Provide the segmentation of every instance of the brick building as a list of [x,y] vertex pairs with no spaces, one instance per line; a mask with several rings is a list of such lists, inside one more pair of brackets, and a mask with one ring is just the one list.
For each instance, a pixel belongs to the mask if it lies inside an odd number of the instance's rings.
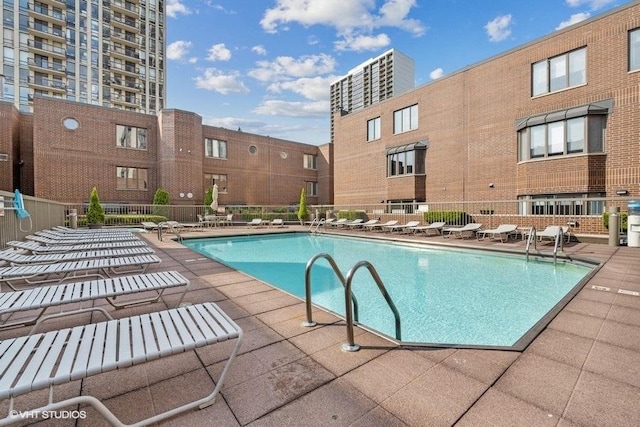
[[633,196],[640,196],[640,2],[634,2],[488,59],[392,98],[351,113],[334,113],[334,204],[370,204],[384,202],[431,202],[498,200],[521,200],[520,213],[542,213],[535,199],[568,197],[585,199],[572,212],[599,214],[603,205],[589,203],[588,199],[614,196],[623,189]]
[[97,187],[102,202],[151,203],[157,187],[167,189],[172,204],[202,204],[206,190],[216,183],[219,187],[219,204],[277,205],[298,203],[301,188],[306,187],[308,203],[331,203],[332,183],[330,165],[331,147],[328,143],[322,147],[204,125],[200,116],[191,112],[166,109],[155,115],[150,115],[37,96],[33,104],[33,114],[19,113],[13,104],[0,102],[0,152],[5,160],[0,162],[0,189],[11,191],[16,187],[26,194],[69,203],[87,202],[92,187]]

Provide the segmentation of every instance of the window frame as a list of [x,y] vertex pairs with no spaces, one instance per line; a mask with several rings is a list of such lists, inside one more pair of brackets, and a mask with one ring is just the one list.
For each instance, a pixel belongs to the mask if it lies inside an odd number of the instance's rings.
[[311,197],[317,197],[318,195],[318,182],[312,181],[306,181],[305,184],[306,196]]
[[148,182],[149,172],[148,168],[142,168],[123,166],[116,166],[116,190],[129,191],[148,191]]
[[[116,147],[119,148],[147,151],[148,149],[148,129],[128,125],[116,124]],[[121,133],[120,129],[123,129]],[[126,134],[122,133],[126,131]]]
[[317,157],[319,156],[312,154],[303,154],[303,168],[309,170],[317,170]]
[[403,133],[418,129],[419,117],[419,109],[417,103],[410,106],[397,110],[393,111],[393,131],[394,135]]
[[228,145],[227,141],[214,138],[210,138],[204,137],[204,150],[206,158],[223,159],[228,159]]
[[381,117],[377,117],[367,121],[367,142],[378,140],[381,138]]
[[397,152],[387,153],[386,157],[387,167],[387,178],[407,176],[425,175],[425,162],[426,150],[422,147],[418,149],[411,149]]
[[[564,90],[581,86],[587,84],[587,48],[585,46],[548,58],[536,62],[531,65],[531,96],[535,97],[557,92]],[[576,82],[571,82],[579,74],[583,77]]]
[[[631,72],[640,71],[640,27],[632,29],[628,33],[628,71]],[[636,36],[635,45],[636,49],[634,49],[634,42],[633,37]]]
[[228,194],[228,174],[208,173],[204,173],[204,187],[206,188],[213,187],[213,185],[218,184],[218,190],[219,194]]

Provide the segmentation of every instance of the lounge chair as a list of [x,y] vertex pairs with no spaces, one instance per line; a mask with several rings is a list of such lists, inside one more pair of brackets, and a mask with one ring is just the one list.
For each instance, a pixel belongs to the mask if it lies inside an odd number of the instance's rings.
[[[209,302],[184,307],[58,330],[22,337],[7,339],[0,342],[0,365],[3,369],[0,385],[0,400],[8,399],[8,407],[13,409],[15,397],[37,390],[48,390],[49,401],[41,407],[27,409],[30,414],[54,413],[66,408],[76,408],[91,405],[112,425],[123,425],[111,411],[95,397],[88,395],[76,395],[61,401],[54,401],[55,388],[68,382],[170,356],[235,338],[236,342],[211,394],[194,401],[140,421],[135,425],[152,425],[189,410],[209,406],[222,388],[225,378],[242,342],[243,333],[240,327],[214,303]],[[8,415],[0,421],[3,425],[23,421],[20,411],[5,411]],[[97,424],[103,420],[87,420],[89,424]]]
[[413,227],[412,230],[416,233],[424,232],[427,236],[433,233],[436,235],[442,234],[443,229],[447,222],[433,222],[432,224],[426,225]]
[[157,230],[159,226],[158,224],[152,221],[144,221],[140,223],[144,229],[148,231]]
[[337,220],[330,222],[326,222],[325,225],[333,226],[335,227],[339,227],[346,224],[348,220],[346,219],[348,218],[341,218]]
[[481,229],[482,223],[469,223],[462,227],[458,227],[446,228],[443,229],[443,237],[447,238],[453,236],[459,238],[469,238],[474,236],[477,231]]
[[375,219],[371,219],[366,222],[362,222],[355,224],[349,224],[349,227],[353,229],[361,229],[364,227],[368,227],[375,224],[379,223],[379,220]]
[[262,219],[258,218],[255,218],[251,220],[253,221],[248,222],[247,225],[249,227],[254,227],[259,228],[263,227],[263,225],[264,221]]
[[104,236],[73,236],[66,238],[53,238],[35,235],[29,235],[25,237],[27,240],[31,240],[46,245],[71,245],[87,243],[112,242],[122,241],[141,240],[138,236],[131,234],[130,235]]
[[543,231],[536,232],[536,236],[539,241],[547,240],[554,241],[559,233],[562,239],[563,238],[564,232],[562,226],[547,226]]
[[128,237],[135,236],[132,232],[124,230],[114,230],[99,232],[94,232],[90,231],[84,232],[73,233],[51,230],[43,230],[35,232],[34,231],[34,235],[54,239],[67,239],[90,238],[94,238],[121,237],[123,236]]
[[359,218],[357,218],[352,221],[348,221],[344,224],[342,225],[346,228],[353,228],[363,224],[364,220]]
[[283,219],[279,218],[275,218],[269,223],[269,227],[285,228],[283,227],[285,227]]
[[377,229],[384,230],[384,227],[392,226],[396,225],[400,221],[394,220],[390,220],[383,224],[377,223],[371,224],[365,227],[363,225],[363,229],[368,229],[373,231]]
[[[34,332],[38,325],[47,319],[78,314],[91,311],[100,311],[108,319],[113,320],[111,315],[99,306],[83,308],[82,303],[103,299],[116,309],[144,303],[157,302],[162,296],[165,290],[182,286],[184,289],[174,306],[178,307],[181,303],[185,294],[189,288],[189,280],[177,271],[166,271],[154,273],[135,275],[39,287],[11,292],[0,293],[0,330],[18,326],[35,325],[30,334]],[[39,310],[38,314],[29,318],[21,318],[15,321],[5,323],[5,317],[13,313],[30,311]],[[154,292],[155,296],[151,297],[121,300],[115,298],[136,294]],[[53,314],[44,316],[45,311],[52,307],[57,307],[61,309]],[[68,310],[61,310],[65,303],[70,305]]]
[[396,231],[403,232],[408,229],[410,229],[419,225],[421,221],[409,221],[405,224],[398,224],[385,226],[385,228],[391,232]]
[[482,240],[487,237],[492,240],[498,237],[502,243],[506,242],[512,234],[516,232],[518,226],[514,224],[502,224],[497,227],[498,228],[486,230],[481,230],[477,231],[478,240]]
[[140,247],[148,246],[144,240],[126,240],[128,241],[112,242],[84,243],[73,245],[43,245],[37,242],[31,241],[11,241],[7,242],[7,246],[17,249],[29,251],[34,254],[48,254],[69,252],[94,250],[113,249],[121,248]]
[[5,282],[12,290],[17,290],[15,281],[30,285],[50,282],[61,282],[70,278],[94,276],[104,278],[109,277],[113,274],[144,273],[150,264],[161,264],[161,259],[155,255],[141,255],[115,258],[104,258],[47,264],[41,264],[6,267],[0,267],[0,285]]
[[329,218],[320,223],[325,227],[327,226],[331,226],[336,220],[336,218]]
[[43,264],[90,259],[103,258],[107,258],[153,254],[155,251],[151,248],[146,246],[139,247],[82,251],[67,252],[47,254],[25,254],[11,249],[0,251],[0,260],[8,262],[13,266],[17,265],[34,264]]

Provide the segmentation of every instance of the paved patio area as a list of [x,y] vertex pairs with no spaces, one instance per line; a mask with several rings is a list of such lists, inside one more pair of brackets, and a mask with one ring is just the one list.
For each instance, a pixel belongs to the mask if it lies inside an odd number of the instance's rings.
[[[171,419],[164,426],[328,426],[636,426],[640,424],[640,248],[613,247],[602,244],[570,243],[564,253],[599,259],[606,263],[577,295],[523,352],[467,349],[401,348],[373,334],[356,328],[356,341],[362,349],[348,354],[340,349],[347,336],[343,320],[316,309],[313,318],[320,324],[313,328],[300,327],[306,313],[303,302],[185,248],[166,235],[161,242],[154,233],[143,234],[164,262],[149,271],[178,270],[191,280],[191,289],[184,300],[193,303],[213,300],[243,328],[246,337],[222,390],[214,405]],[[231,350],[231,341],[60,386],[57,396],[64,397],[85,393],[98,397],[122,420],[129,423],[208,394]],[[524,249],[523,241],[498,242],[408,236],[417,241]],[[98,426],[107,424],[92,408],[68,408],[86,410],[86,419],[43,421],[42,426]],[[282,229],[248,229],[244,227],[231,227],[188,233],[192,236],[307,230],[292,226]],[[114,317],[164,309],[176,301],[177,292],[169,293],[162,302],[114,312]],[[16,409],[45,403],[47,392],[35,392],[17,398]],[[45,330],[92,321],[91,313],[46,324]],[[24,328],[0,332],[0,338],[23,335]],[[1,401],[0,410],[7,411],[7,401]],[[542,245],[543,250],[552,251],[552,246]]]

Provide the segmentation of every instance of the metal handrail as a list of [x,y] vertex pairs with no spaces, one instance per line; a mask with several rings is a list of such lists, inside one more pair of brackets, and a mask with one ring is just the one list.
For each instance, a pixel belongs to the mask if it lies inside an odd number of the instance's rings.
[[534,249],[536,249],[536,240],[537,242],[536,230],[535,226],[532,226],[529,233],[528,237],[525,252],[526,250],[526,260],[528,263],[529,259],[529,255],[530,245],[533,240],[534,245]]
[[382,281],[374,267],[369,261],[359,261],[348,271],[345,289],[346,317],[347,329],[347,342],[342,345],[343,351],[358,351],[360,346],[354,343],[354,334],[353,329],[354,323],[351,305],[347,297],[351,294],[351,284],[356,271],[361,267],[366,267],[369,271],[386,301],[393,313],[395,318],[395,324],[396,334],[395,338],[399,341],[401,340],[401,325],[399,312],[388,293]]
[[[307,264],[305,270],[305,293],[306,315],[306,321],[302,323],[302,326],[309,327],[315,326],[317,324],[312,319],[311,288],[311,269],[316,260],[323,258],[327,260],[340,281],[342,285],[346,287],[346,281],[334,260],[328,253],[319,253],[310,259]],[[351,298],[354,307],[356,322],[358,318],[358,305],[357,300],[354,295],[351,294]]]
[[553,251],[554,257],[554,265],[556,264],[558,247],[559,245],[561,251],[563,250],[564,232],[562,228],[563,227],[558,227],[557,232],[555,237],[554,252]]
[[[318,232],[320,225],[324,223],[325,222],[324,218],[314,218],[311,223],[309,227],[309,231],[314,234]],[[315,228],[312,232],[312,229],[314,226],[315,224]],[[317,219],[317,224],[316,222]]]

